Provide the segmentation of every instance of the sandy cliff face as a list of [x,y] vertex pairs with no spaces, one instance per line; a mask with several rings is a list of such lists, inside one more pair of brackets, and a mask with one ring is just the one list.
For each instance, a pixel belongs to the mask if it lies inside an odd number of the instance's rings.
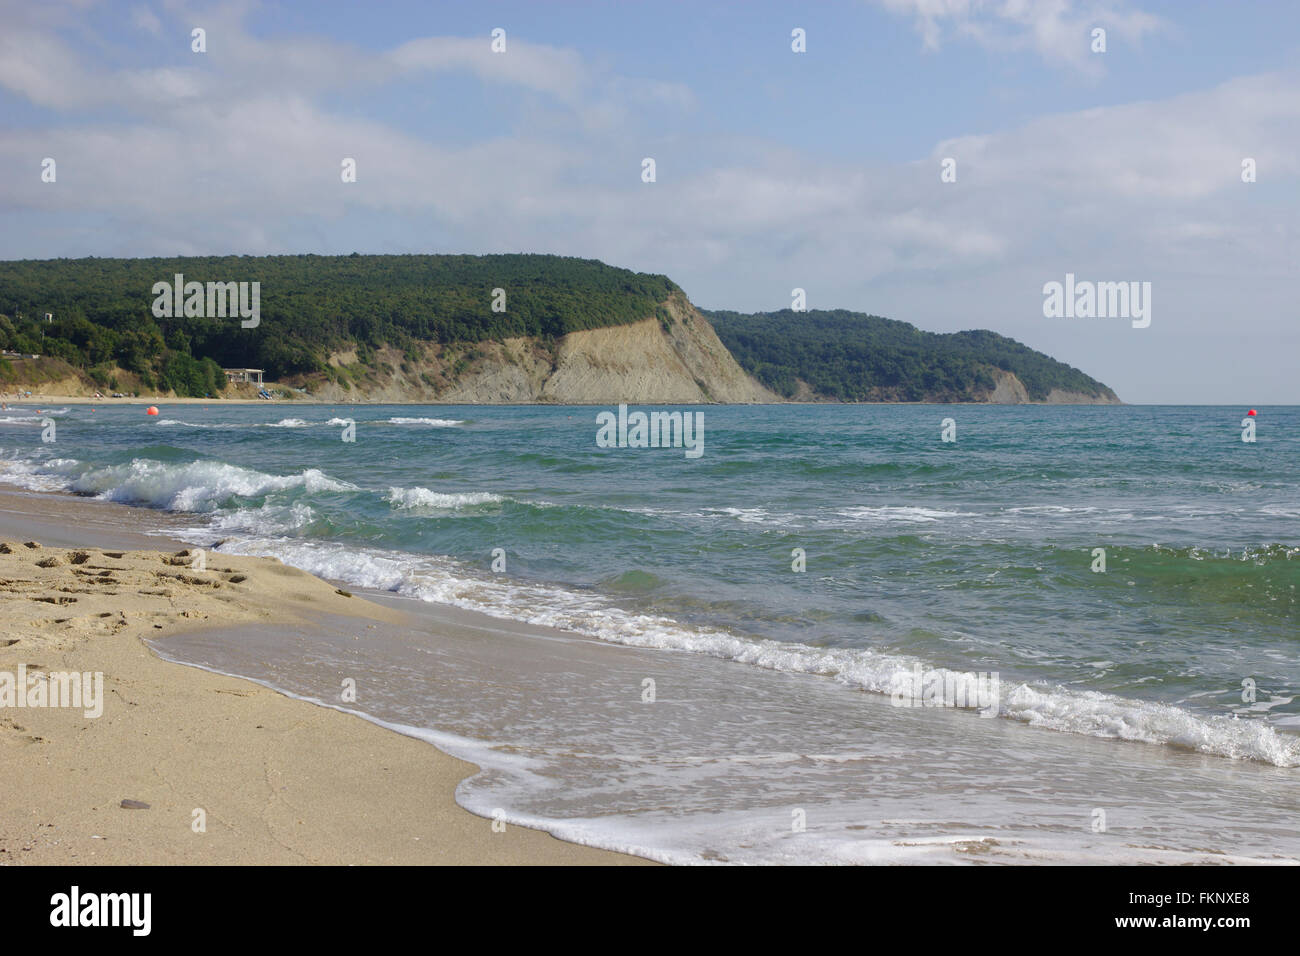
[[667,303],[667,320],[648,319],[638,323],[572,334],[561,342],[555,370],[545,383],[542,393],[545,400],[566,403],[594,402],[599,403],[692,403],[705,402],[748,403],[780,400],[748,376],[721,343],[713,329],[683,297],[676,296]]
[[1043,404],[1123,404],[1122,400],[1112,391],[1108,389],[1100,396],[1093,396],[1082,393],[1053,388],[1049,393]]
[[1095,396],[1084,393],[1057,389],[1052,389],[1044,400],[1037,402],[1030,397],[1025,386],[1015,374],[997,368],[994,372],[995,387],[985,400],[989,403],[1002,404],[1122,404],[1119,398],[1108,388],[1099,395]]
[[986,400],[990,403],[999,404],[1022,404],[1030,401],[1026,388],[1017,376],[1013,373],[999,369],[994,371],[995,387]]
[[1059,389],[1052,389],[1044,400],[1037,401],[1029,397],[1027,390],[1019,378],[1013,373],[998,369],[994,371],[995,387],[986,399],[988,403],[1008,404],[1123,404],[1113,391],[1106,389],[1100,394],[1095,396],[1084,393]]
[[[683,404],[709,402],[742,403],[776,402],[781,400],[749,377],[720,342],[711,326],[680,293],[666,302],[664,319],[650,317],[632,324],[575,332],[560,338],[551,349],[537,340],[519,338],[439,349],[430,345],[416,363],[388,349],[378,355],[380,374],[359,379],[352,390],[333,382],[311,388],[313,397],[329,401],[432,401],[445,403],[504,404],[539,402],[562,404],[599,404],[636,403]],[[338,362],[346,369],[345,355]]]

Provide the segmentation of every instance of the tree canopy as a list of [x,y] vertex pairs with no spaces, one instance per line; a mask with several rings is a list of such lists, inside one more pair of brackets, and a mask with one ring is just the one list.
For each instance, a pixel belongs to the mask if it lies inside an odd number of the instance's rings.
[[704,312],[725,344],[745,370],[774,391],[788,398],[797,395],[800,380],[821,396],[841,401],[983,401],[995,386],[994,369],[1013,372],[1024,385],[1031,400],[1044,400],[1054,388],[1091,395],[1114,397],[1105,385],[1073,368],[1012,339],[984,329],[945,334],[925,332],[905,322],[843,310],[796,312],[788,310],[747,315],[729,311]]
[[[119,259],[98,258],[0,262],[0,348],[59,357],[85,372],[114,365],[137,375],[145,385],[172,388],[179,394],[208,394],[221,367],[263,367],[271,378],[325,371],[330,352],[354,346],[407,348],[414,342],[459,343],[524,336],[553,339],[573,331],[634,322],[653,316],[677,287],[664,276],[637,273],[592,260],[544,255],[352,255],[247,256]],[[260,325],[242,329],[238,318],[156,318],[152,313],[154,283],[171,281],[178,272],[189,282],[260,282]],[[503,289],[505,311],[493,311],[493,289]],[[55,315],[52,323],[41,321],[46,312]]]

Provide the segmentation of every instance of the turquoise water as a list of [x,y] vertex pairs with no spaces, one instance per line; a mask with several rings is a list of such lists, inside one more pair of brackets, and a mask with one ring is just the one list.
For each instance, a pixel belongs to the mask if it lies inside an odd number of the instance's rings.
[[[272,555],[335,580],[583,633],[608,642],[686,651],[729,664],[819,677],[835,688],[892,697],[917,672],[998,674],[996,713],[1007,722],[1093,738],[1118,739],[1283,768],[1300,766],[1300,500],[1294,479],[1300,459],[1300,408],[1260,408],[1256,443],[1241,442],[1242,408],[1194,407],[780,406],[692,408],[703,416],[704,454],[692,460],[679,448],[599,448],[596,407],[163,406],[155,419],[138,407],[18,409],[0,413],[0,469],[7,480],[40,490],[61,490],[190,515],[188,540],[221,550]],[[56,442],[41,443],[39,419],[56,421]],[[940,441],[944,418],[955,420],[956,442]],[[347,419],[355,420],[355,443],[340,440]],[[801,548],[806,570],[791,569]]]

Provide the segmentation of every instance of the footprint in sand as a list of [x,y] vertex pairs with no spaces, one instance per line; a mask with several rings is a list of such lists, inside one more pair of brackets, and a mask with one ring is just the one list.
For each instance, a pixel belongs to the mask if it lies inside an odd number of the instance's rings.
[[0,719],[0,729],[11,732],[1,737],[6,743],[15,744],[35,744],[44,743],[44,738],[26,733],[26,728],[9,719]]

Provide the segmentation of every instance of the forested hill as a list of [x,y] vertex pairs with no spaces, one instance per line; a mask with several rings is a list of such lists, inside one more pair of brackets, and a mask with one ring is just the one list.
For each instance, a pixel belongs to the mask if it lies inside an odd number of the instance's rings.
[[[929,334],[904,323],[849,312],[707,313],[718,335],[669,278],[612,267],[595,260],[545,255],[351,255],[0,261],[0,348],[19,356],[0,357],[0,385],[58,385],[80,395],[98,390],[202,397],[228,394],[222,368],[258,368],[281,387],[277,395],[308,395],[325,400],[603,401],[610,396],[637,395],[649,400],[762,401],[781,396],[798,400],[879,401],[1118,401],[1104,384],[992,331]],[[232,306],[221,318],[211,308],[212,285],[259,283],[259,320],[246,328]],[[181,296],[195,311],[157,309],[156,284],[174,285],[176,275],[203,288]]]
[[[250,256],[120,259],[98,258],[0,262],[0,348],[55,357],[86,373],[126,371],[145,389],[170,389],[180,394],[215,394],[224,384],[219,367],[263,367],[269,380],[334,372],[328,357],[334,350],[357,350],[364,364],[377,348],[391,347],[414,356],[416,342],[471,343],[525,335],[547,342],[574,331],[625,324],[664,314],[661,306],[678,287],[664,276],[636,273],[592,260],[545,255],[350,255]],[[256,328],[242,328],[239,318],[156,318],[152,312],[154,283],[171,281],[178,272],[189,282],[260,282],[260,321]],[[504,311],[493,311],[493,289],[505,290]]]
[[1080,371],[995,332],[980,330],[945,334],[925,332],[905,322],[843,310],[796,312],[790,310],[746,315],[732,311],[702,311],[741,366],[765,386],[787,398],[844,401],[1016,401],[1021,392],[1004,372],[1016,376],[1029,401],[1072,401],[1119,402],[1110,388]]

